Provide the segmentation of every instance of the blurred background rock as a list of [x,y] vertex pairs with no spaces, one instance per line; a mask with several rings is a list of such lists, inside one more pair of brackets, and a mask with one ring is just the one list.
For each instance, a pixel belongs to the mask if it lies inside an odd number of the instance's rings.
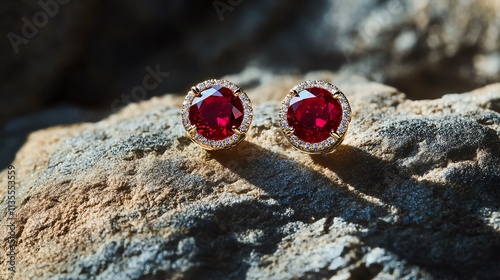
[[[449,92],[463,92],[500,80],[500,2],[493,0],[459,1],[448,0],[378,1],[359,0],[343,1],[332,0],[304,1],[225,0],[207,1],[134,1],[130,0],[88,1],[61,0],[21,1],[8,0],[0,2],[0,32],[3,36],[0,45],[0,108],[1,146],[13,150],[19,141],[6,138],[15,134],[24,135],[22,131],[58,124],[98,118],[113,108],[117,108],[137,99],[123,98],[124,94],[129,96],[134,88],[141,85],[148,72],[146,67],[168,73],[167,77],[141,97],[146,99],[167,93],[182,93],[193,84],[204,79],[237,74],[240,86],[253,87],[276,74],[300,74],[315,70],[332,70],[358,75],[396,87],[413,99],[435,98]],[[25,36],[27,21],[34,25],[36,30]],[[46,108],[62,113],[47,113]],[[29,114],[28,118],[11,120]],[[97,108],[102,114],[93,114]]]

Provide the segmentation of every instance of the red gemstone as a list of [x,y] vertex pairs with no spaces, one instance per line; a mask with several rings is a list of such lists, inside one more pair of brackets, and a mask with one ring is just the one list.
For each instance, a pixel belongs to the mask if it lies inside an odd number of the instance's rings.
[[232,129],[233,126],[239,128],[243,119],[243,106],[239,97],[235,96],[233,91],[229,88],[218,86],[214,86],[201,92],[201,97],[195,97],[189,110],[189,119],[191,123],[197,127],[197,132],[209,140],[221,140],[233,135],[234,133]]
[[332,95],[329,91],[321,88],[309,88],[300,92],[298,96],[291,99],[287,114],[288,125],[294,128],[294,133],[300,140],[311,143],[317,143],[329,138],[332,131],[336,131],[341,121],[342,113],[342,108],[340,103]]

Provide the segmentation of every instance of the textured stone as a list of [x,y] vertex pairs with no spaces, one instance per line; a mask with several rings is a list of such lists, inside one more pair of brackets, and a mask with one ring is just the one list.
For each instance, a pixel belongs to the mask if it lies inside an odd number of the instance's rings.
[[[498,278],[500,254],[500,83],[462,94],[450,94],[435,100],[412,101],[393,88],[354,77],[335,76],[327,72],[315,72],[303,77],[275,77],[269,87],[260,86],[247,90],[255,105],[254,124],[247,140],[232,151],[207,152],[186,139],[180,119],[181,97],[167,96],[132,105],[98,123],[83,123],[40,130],[31,134],[13,162],[18,171],[18,259],[16,279],[82,279],[219,278],[278,279],[303,278],[318,279],[336,276],[340,279],[415,279]],[[333,154],[325,156],[309,156],[291,148],[278,127],[276,112],[280,100],[294,83],[308,79],[323,79],[337,84],[351,101],[353,116],[351,129],[343,144]],[[0,278],[9,277],[4,257],[0,261]],[[2,223],[6,223],[5,198],[0,207]],[[6,186],[6,173],[2,171],[0,185]],[[6,240],[7,230],[1,230],[0,239]]]

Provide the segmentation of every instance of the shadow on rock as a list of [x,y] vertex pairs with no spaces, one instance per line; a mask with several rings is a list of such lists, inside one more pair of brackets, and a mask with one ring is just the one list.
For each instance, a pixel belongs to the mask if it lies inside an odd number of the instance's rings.
[[[446,184],[427,180],[419,180],[399,174],[396,162],[383,161],[358,148],[350,146],[341,146],[334,154],[323,156],[311,156],[316,163],[335,172],[343,181],[361,192],[379,199],[385,204],[396,207],[397,211],[388,218],[373,217],[368,232],[358,234],[362,241],[371,247],[379,247],[388,250],[410,264],[418,265],[439,279],[448,278],[452,275],[459,278],[487,278],[492,275],[491,270],[495,270],[500,278],[500,233],[486,224],[483,213],[489,209],[499,209],[500,193],[498,189],[499,176],[485,174],[472,168],[469,174],[461,174],[462,182]],[[468,182],[480,180],[481,184],[469,184]],[[476,180],[466,180],[470,176]]]
[[275,153],[248,142],[244,142],[239,147],[228,152],[211,152],[210,156],[243,179],[263,190],[266,193],[259,196],[259,201],[251,200],[234,202],[204,211],[203,217],[191,217],[189,232],[185,235],[195,238],[197,249],[193,261],[203,264],[201,269],[196,269],[190,277],[199,278],[219,278],[222,270],[225,276],[231,275],[244,278],[249,267],[245,262],[254,254],[273,254],[284,237],[290,234],[293,229],[285,230],[286,226],[295,223],[311,223],[326,217],[324,228],[327,232],[334,217],[342,217],[345,221],[365,225],[375,217],[387,215],[387,211],[383,208],[366,201],[335,183],[329,178],[287,157]]

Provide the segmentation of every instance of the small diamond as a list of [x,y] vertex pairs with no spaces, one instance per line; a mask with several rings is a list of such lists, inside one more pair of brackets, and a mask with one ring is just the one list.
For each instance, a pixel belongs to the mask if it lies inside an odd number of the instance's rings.
[[289,124],[285,121],[282,121],[281,123],[281,127],[286,128],[288,125]]
[[297,145],[300,149],[301,148],[306,144],[302,141],[300,139],[297,143]]
[[283,116],[280,118],[278,119],[281,121],[286,121],[286,113],[285,112],[281,112],[283,113]]
[[312,149],[312,145],[309,143],[308,142],[305,146],[306,151],[307,150],[311,150]]
[[219,148],[223,148],[224,144],[224,142],[219,140],[219,141],[216,142],[216,146]]
[[327,140],[325,140],[321,142],[321,148],[323,149],[327,148],[328,145]]
[[246,132],[248,129],[247,125],[242,125],[240,128],[240,129],[242,132]]
[[320,144],[316,143],[314,144],[313,145],[313,149],[317,151],[319,149],[319,145]]

